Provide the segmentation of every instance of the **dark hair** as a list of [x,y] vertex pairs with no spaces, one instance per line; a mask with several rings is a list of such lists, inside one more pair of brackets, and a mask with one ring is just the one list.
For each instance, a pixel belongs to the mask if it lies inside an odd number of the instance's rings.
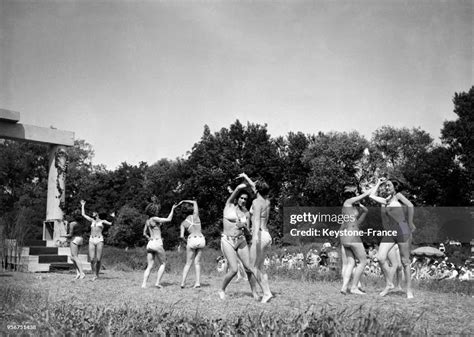
[[[246,189],[242,189],[237,195],[234,202],[237,203],[241,196],[245,194],[246,195],[247,195],[249,199],[251,195],[251,193]],[[248,200],[247,201],[248,203]]]
[[256,184],[256,188],[257,192],[263,196],[267,196],[270,190],[270,188],[269,186],[265,181],[261,180],[262,181],[258,180]]
[[148,204],[145,209],[145,214],[150,217],[157,216],[161,208],[161,204],[154,200],[154,202]]
[[399,178],[394,176],[390,176],[389,178],[388,176],[388,180],[392,182],[395,192],[399,192],[405,188],[406,186],[406,184]]
[[194,213],[194,206],[187,203],[184,205],[183,205],[182,209],[182,213],[186,216],[190,215]]

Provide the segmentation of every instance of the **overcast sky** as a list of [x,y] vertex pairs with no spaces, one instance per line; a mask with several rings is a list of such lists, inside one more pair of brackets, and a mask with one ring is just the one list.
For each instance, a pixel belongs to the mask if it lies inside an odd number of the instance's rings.
[[267,123],[271,136],[285,136],[289,132],[347,131],[356,130],[369,138],[374,130],[383,125],[420,127],[438,140],[443,121],[455,119],[452,101],[455,92],[468,91],[473,84],[472,72],[473,66],[472,1],[359,0],[354,1],[75,1],[12,1],[0,0],[0,108],[21,112],[21,123],[69,130],[92,145],[95,151],[94,164],[103,164],[113,170],[123,161],[133,164],[143,161],[151,164],[162,158],[175,158],[185,155],[200,138],[206,123],[214,133],[238,119],[242,122]]

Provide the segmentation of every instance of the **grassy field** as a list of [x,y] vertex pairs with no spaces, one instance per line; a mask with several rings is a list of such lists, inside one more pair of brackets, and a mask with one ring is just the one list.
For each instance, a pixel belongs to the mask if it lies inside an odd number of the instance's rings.
[[[89,274],[84,280],[73,281],[73,273],[48,273],[34,274],[9,272],[0,274],[1,289],[0,302],[1,333],[12,333],[12,325],[21,324],[36,328],[30,334],[75,334],[79,333],[108,334],[154,334],[158,333],[183,334],[261,334],[266,333],[289,334],[299,333],[416,335],[453,334],[474,335],[473,315],[474,301],[472,297],[472,283],[457,287],[440,285],[441,293],[435,287],[416,284],[414,300],[407,300],[404,293],[392,293],[385,297],[378,296],[382,283],[377,280],[366,283],[367,296],[348,295],[339,294],[340,281],[312,281],[302,275],[270,275],[272,290],[276,297],[266,305],[254,301],[250,293],[248,283],[242,280],[238,282],[233,281],[228,288],[228,298],[222,302],[217,294],[222,278],[212,267],[213,263],[205,265],[201,289],[192,289],[193,273],[189,275],[188,288],[180,289],[180,269],[184,263],[182,254],[170,254],[169,262],[175,266],[169,268],[163,279],[163,290],[152,287],[156,279],[156,269],[150,277],[148,289],[140,288],[143,275],[141,270],[124,271],[120,269],[132,269],[129,262],[114,263],[109,250],[109,263],[104,262],[107,268],[95,282]],[[207,255],[209,262],[215,253],[209,251]]]

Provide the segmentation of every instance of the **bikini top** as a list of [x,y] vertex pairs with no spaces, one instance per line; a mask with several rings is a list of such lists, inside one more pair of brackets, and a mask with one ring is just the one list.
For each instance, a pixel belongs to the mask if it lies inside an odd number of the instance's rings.
[[233,205],[228,205],[224,210],[224,218],[231,222],[243,222],[241,223],[247,222],[247,218],[245,214],[239,217],[237,213],[237,206]]
[[158,222],[158,224],[154,221],[153,221],[150,219],[147,220],[147,225],[152,229],[159,228],[161,225],[162,224]]
[[102,221],[98,221],[94,220],[93,222],[92,220],[91,227],[92,228],[98,227],[103,228],[103,224]]
[[195,223],[194,220],[194,216],[191,216],[192,221],[189,220],[189,218],[187,218],[184,220],[190,224],[188,227],[186,227],[188,230],[189,231],[192,226],[196,226],[201,224],[200,221]]

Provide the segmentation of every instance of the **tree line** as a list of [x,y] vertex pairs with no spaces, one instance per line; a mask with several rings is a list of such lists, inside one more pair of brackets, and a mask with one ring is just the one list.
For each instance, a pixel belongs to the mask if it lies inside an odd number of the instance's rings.
[[[114,170],[108,170],[102,165],[93,165],[94,149],[84,140],[76,140],[74,146],[68,149],[65,213],[67,219],[79,221],[85,233],[88,229],[80,214],[80,199],[87,200],[86,208],[89,212],[97,211],[107,218],[112,211],[116,213],[114,224],[106,234],[106,243],[120,247],[144,245],[143,228],[146,217],[143,211],[153,195],[157,196],[161,204],[161,215],[166,216],[174,202],[190,198],[198,201],[204,233],[212,247],[218,247],[223,207],[231,189],[239,183],[234,179],[241,171],[256,179],[264,179],[270,186],[273,209],[270,221],[272,236],[281,240],[283,235],[283,209],[287,206],[342,206],[341,193],[347,185],[357,186],[365,184],[376,172],[394,175],[404,182],[404,194],[417,206],[471,206],[474,200],[473,154],[474,114],[474,86],[467,92],[455,93],[453,99],[456,120],[444,122],[441,131],[441,144],[437,144],[428,133],[419,128],[400,128],[384,126],[374,131],[371,138],[367,139],[358,132],[320,132],[313,134],[294,132],[274,138],[269,135],[267,126],[248,122],[244,125],[237,119],[233,124],[214,133],[205,124],[202,136],[184,157],[171,160],[162,158],[151,164],[144,162],[134,165],[123,162]],[[20,226],[26,233],[27,238],[41,238],[46,205],[48,146],[0,139],[0,224],[6,233]],[[178,210],[172,223],[162,229],[166,249],[178,244],[179,223],[184,217]],[[432,223],[421,224],[420,233],[437,232]],[[368,225],[376,227],[378,219],[374,218]]]

